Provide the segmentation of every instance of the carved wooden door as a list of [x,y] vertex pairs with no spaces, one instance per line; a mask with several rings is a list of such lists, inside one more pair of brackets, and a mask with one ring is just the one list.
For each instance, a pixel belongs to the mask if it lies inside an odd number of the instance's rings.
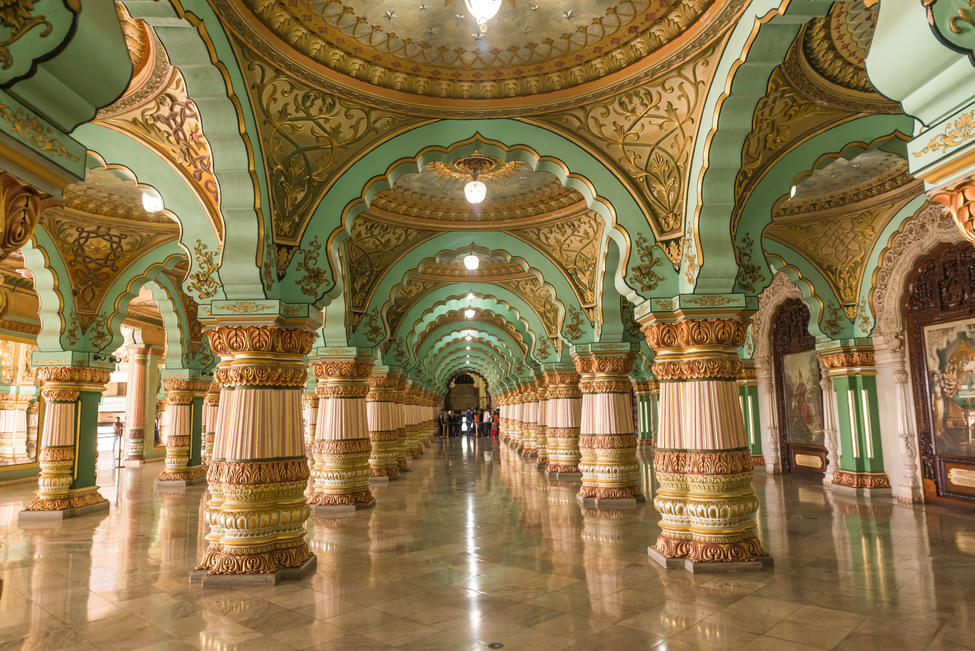
[[975,249],[968,243],[941,246],[919,262],[906,288],[904,310],[907,330],[913,392],[925,498],[975,504]]
[[793,471],[800,471],[825,474],[827,461],[823,429],[824,421],[823,401],[820,386],[820,370],[815,349],[815,338],[808,333],[810,315],[808,307],[800,300],[792,298],[786,301],[779,307],[773,318],[772,343],[776,400],[780,437],[780,448],[783,468]]

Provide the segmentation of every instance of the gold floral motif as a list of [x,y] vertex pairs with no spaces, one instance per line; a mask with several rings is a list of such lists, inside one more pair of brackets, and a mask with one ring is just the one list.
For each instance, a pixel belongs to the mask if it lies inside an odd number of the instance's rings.
[[[628,379],[610,380],[598,380],[585,377],[580,381],[579,388],[580,392],[591,394],[618,393],[629,394],[632,389],[632,384]],[[557,393],[559,390],[552,390]]]
[[581,327],[582,319],[582,314],[580,310],[574,306],[569,306],[567,313],[567,318],[564,324],[563,329],[564,333],[572,340],[576,340],[583,336],[583,332]]
[[642,492],[639,486],[617,487],[619,488],[609,487],[591,486],[583,485],[580,489],[578,495],[584,498],[591,498],[605,500],[643,498]]
[[569,132],[610,157],[630,185],[638,189],[638,197],[658,239],[681,234],[684,219],[683,208],[686,193],[689,158],[694,139],[694,129],[703,108],[707,88],[716,68],[717,58],[713,44],[648,84],[620,94],[612,98],[566,111],[538,120],[562,132]]
[[654,351],[704,346],[716,346],[736,349],[742,345],[746,337],[748,321],[742,318],[717,319],[686,319],[674,321],[656,321],[646,325],[643,329],[650,347]]
[[369,489],[349,493],[316,493],[311,496],[308,501],[310,505],[321,506],[329,506],[352,505],[363,503],[367,504],[375,500]]
[[960,115],[945,126],[943,132],[931,138],[924,148],[913,153],[916,158],[930,152],[946,153],[950,149],[954,148],[975,137],[975,110]]
[[207,570],[209,574],[219,575],[250,574],[259,574],[272,573],[281,569],[299,567],[306,563],[312,556],[306,542],[302,541],[288,546],[267,551],[247,553],[230,552],[212,548],[208,549],[201,563],[195,569],[202,570]]
[[636,438],[635,434],[621,434],[617,435],[579,435],[579,449],[597,449],[608,450],[606,449],[623,450],[636,447]]
[[971,242],[975,243],[975,198],[975,180],[969,178],[950,187],[936,191],[931,194],[931,199],[935,202],[945,205],[962,234]]
[[187,285],[187,289],[196,293],[200,300],[212,298],[216,293],[220,285],[214,278],[218,265],[216,261],[219,251],[210,251],[204,242],[197,238],[193,251],[196,262],[197,271],[192,272],[189,276],[190,283]]
[[836,470],[833,475],[833,483],[837,485],[852,488],[878,489],[891,487],[889,479],[886,473],[858,473],[841,470]]
[[80,395],[80,391],[75,391],[55,389],[43,389],[41,393],[45,400],[51,402],[73,402],[77,401]]
[[43,124],[24,109],[19,107],[14,108],[6,104],[0,103],[0,118],[8,124],[11,130],[27,144],[37,151],[45,152],[59,158],[65,158],[70,161],[76,162],[80,159],[71,153],[65,145],[58,139],[58,135],[49,127]]
[[746,232],[739,245],[735,245],[735,256],[738,267],[738,272],[736,278],[736,283],[741,290],[753,295],[756,291],[756,285],[762,280],[762,272],[760,267],[752,262],[752,251],[755,243],[750,234]]
[[319,260],[322,246],[316,235],[301,251],[304,259],[297,265],[296,270],[304,274],[296,281],[303,294],[314,297],[319,295],[321,289],[326,280],[325,271]]
[[107,502],[94,488],[92,492],[62,497],[43,497],[39,495],[35,496],[24,508],[25,511],[52,511],[65,510],[79,508]]
[[319,384],[316,388],[317,395],[321,398],[365,398],[369,392],[368,386],[356,383],[357,384]]
[[39,455],[39,462],[46,463],[73,462],[75,457],[73,444],[68,446],[46,446],[41,449]]
[[334,379],[368,380],[371,376],[373,362],[370,360],[364,360],[331,361],[316,362],[312,364],[312,368],[315,375],[319,380]]
[[625,376],[632,370],[634,359],[628,356],[613,357],[593,356],[579,356],[574,359],[575,366],[579,374],[583,376],[590,375],[614,375]]
[[[163,389],[167,394],[172,393],[187,393],[193,395],[202,395],[208,392],[211,386],[210,382],[203,380],[171,379],[163,380]],[[172,402],[172,398],[168,396],[166,398]]]
[[[194,467],[181,469],[166,469],[160,472],[157,478],[158,481],[191,481],[207,474],[207,468],[203,466],[198,466]],[[167,445],[167,447],[180,447],[176,446]]]
[[709,359],[675,360],[656,360],[653,364],[653,372],[661,380],[687,380],[692,379],[696,380],[713,379],[736,379],[740,372],[741,364],[738,360],[732,359],[711,358]]
[[292,367],[282,366],[266,366],[253,364],[245,366],[235,366],[227,368],[217,368],[215,375],[221,385],[230,387],[235,386],[264,386],[287,387],[304,387],[307,383],[307,377],[306,368],[299,366]]
[[0,175],[0,247],[0,259],[6,258],[9,254],[23,247],[33,234],[39,221],[41,212],[52,204],[52,200],[34,189],[19,182],[11,176],[5,173]]
[[642,292],[649,292],[655,290],[664,278],[653,270],[661,264],[659,259],[653,255],[652,245],[646,238],[644,234],[639,233],[635,241],[635,248],[640,260],[640,264],[634,266],[632,270],[633,277]]
[[39,367],[37,371],[39,379],[44,383],[56,383],[96,385],[106,385],[110,378],[111,370],[88,367]]
[[247,91],[254,107],[263,148],[268,176],[274,241],[288,243],[297,242],[325,190],[354,156],[392,133],[421,122],[419,118],[379,110],[307,86],[257,58],[246,45],[241,45],[236,49],[243,58],[242,71],[247,79]]
[[512,231],[515,236],[527,241],[541,251],[545,251],[557,264],[571,284],[583,306],[591,306],[595,304],[595,297],[598,290],[597,265],[604,226],[603,220],[595,211],[586,211],[579,216],[539,226]]
[[302,458],[265,461],[241,461],[237,462],[223,461],[210,461],[207,471],[207,478],[209,483],[242,486],[303,482],[309,477],[309,470],[307,460]]
[[735,475],[752,471],[752,464],[750,451],[746,448],[741,449],[721,450],[706,452],[658,449],[655,453],[654,460],[654,468],[657,473],[678,474],[717,475]]
[[823,366],[828,370],[833,370],[863,368],[875,367],[876,361],[874,351],[859,350],[861,351],[846,351],[831,353],[820,354],[819,359]]
[[262,325],[260,326],[215,326],[206,331],[212,351],[219,355],[229,355],[235,353],[254,352],[275,353],[287,355],[306,355],[310,350],[315,337],[315,331],[296,328],[285,328],[277,326]]

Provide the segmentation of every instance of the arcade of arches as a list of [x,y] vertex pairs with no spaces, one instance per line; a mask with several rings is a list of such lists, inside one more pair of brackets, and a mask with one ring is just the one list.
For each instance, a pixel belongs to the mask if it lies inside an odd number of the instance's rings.
[[[975,17],[962,0],[698,0],[567,2],[509,0],[479,29],[470,2],[292,0],[12,0],[0,4],[0,549],[0,638],[26,648],[127,646],[417,648],[669,647],[874,648],[911,639],[910,648],[970,648],[975,621],[971,597],[975,525]],[[441,411],[454,404],[498,410],[494,437],[441,438]],[[475,180],[487,196],[478,203],[467,194]]]

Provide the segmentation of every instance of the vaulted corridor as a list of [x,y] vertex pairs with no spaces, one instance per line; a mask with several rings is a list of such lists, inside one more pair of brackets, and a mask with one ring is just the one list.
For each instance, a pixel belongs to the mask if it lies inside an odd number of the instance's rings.
[[[971,648],[975,613],[970,590],[975,574],[975,517],[936,506],[895,506],[889,497],[867,502],[825,491],[819,481],[793,474],[770,477],[756,472],[760,536],[775,561],[775,570],[721,574],[668,572],[647,561],[647,547],[659,535],[654,508],[645,504],[630,512],[582,509],[574,498],[580,483],[552,483],[503,444],[439,438],[403,479],[375,486],[376,506],[336,520],[315,516],[308,520],[309,544],[318,559],[317,571],[306,579],[272,587],[199,590],[185,580],[205,548],[205,486],[187,488],[184,493],[152,495],[156,466],[114,472],[104,467],[97,478],[113,507],[106,513],[65,520],[58,528],[19,528],[16,517],[33,486],[6,489],[0,507],[3,592],[0,598],[0,649],[138,649],[311,648],[352,649],[485,649],[496,642],[508,649],[658,649]],[[641,489],[652,496],[651,461],[640,456]]]

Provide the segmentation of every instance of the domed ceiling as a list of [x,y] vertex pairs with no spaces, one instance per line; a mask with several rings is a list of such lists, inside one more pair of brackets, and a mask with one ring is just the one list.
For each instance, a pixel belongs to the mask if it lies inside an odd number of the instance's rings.
[[640,0],[585,2],[562,0],[507,0],[482,34],[462,0],[355,2],[335,0],[221,0],[214,4],[235,30],[281,67],[291,58],[306,68],[306,81],[325,87],[342,84],[366,95],[381,96],[384,104],[400,99],[414,110],[426,109],[441,115],[466,108],[486,109],[482,100],[501,111],[503,104],[521,110],[541,102],[550,103],[572,95],[604,96],[659,73],[715,38],[745,4],[741,1],[716,3],[712,0]]

